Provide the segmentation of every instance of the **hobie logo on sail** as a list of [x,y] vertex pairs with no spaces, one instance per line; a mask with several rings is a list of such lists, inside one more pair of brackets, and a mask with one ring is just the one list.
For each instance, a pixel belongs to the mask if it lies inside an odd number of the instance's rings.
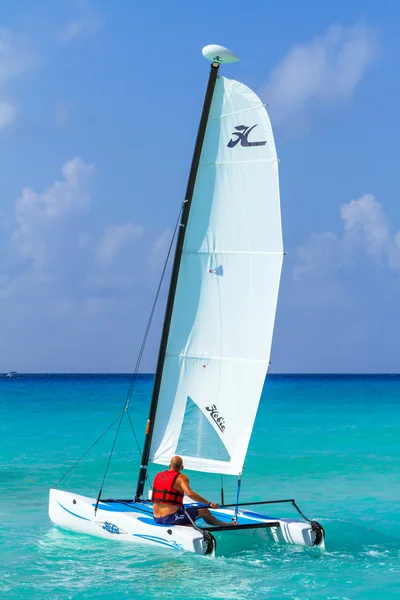
[[215,404],[208,407],[205,407],[207,411],[211,413],[211,416],[220,430],[223,432],[225,431],[226,427],[224,418],[219,415],[219,412]]
[[241,146],[246,147],[262,146],[266,144],[266,141],[249,142],[248,137],[250,133],[257,125],[250,127],[243,125],[235,126],[236,131],[230,135],[237,136],[237,139],[231,139],[227,145],[228,148],[233,148],[240,142]]

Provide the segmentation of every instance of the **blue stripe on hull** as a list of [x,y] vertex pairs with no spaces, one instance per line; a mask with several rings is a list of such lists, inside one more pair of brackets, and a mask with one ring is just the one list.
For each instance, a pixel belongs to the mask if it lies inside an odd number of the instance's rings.
[[71,511],[66,508],[58,501],[58,503],[61,507],[62,508],[67,512],[72,515],[83,520],[90,521],[90,519],[86,518],[75,513]]
[[182,545],[176,542],[170,542],[161,538],[155,536],[140,534],[132,534],[136,537],[143,539],[169,547],[177,550],[181,550],[183,549]]

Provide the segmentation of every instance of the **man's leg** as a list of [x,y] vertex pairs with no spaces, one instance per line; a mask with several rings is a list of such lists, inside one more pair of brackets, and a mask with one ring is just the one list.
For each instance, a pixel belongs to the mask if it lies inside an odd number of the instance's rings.
[[205,508],[201,508],[200,510],[199,508],[199,517],[205,520],[206,523],[212,525],[216,526],[227,525],[233,525],[231,526],[238,525],[236,521],[231,522],[221,521],[214,517],[209,510]]

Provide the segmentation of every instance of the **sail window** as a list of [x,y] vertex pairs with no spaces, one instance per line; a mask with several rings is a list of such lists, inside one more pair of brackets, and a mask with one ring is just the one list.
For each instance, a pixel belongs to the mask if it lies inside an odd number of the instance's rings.
[[188,396],[185,410],[181,432],[178,443],[177,450],[177,455],[189,456],[204,459],[217,459],[223,461],[231,461],[230,456],[211,423],[192,399]]

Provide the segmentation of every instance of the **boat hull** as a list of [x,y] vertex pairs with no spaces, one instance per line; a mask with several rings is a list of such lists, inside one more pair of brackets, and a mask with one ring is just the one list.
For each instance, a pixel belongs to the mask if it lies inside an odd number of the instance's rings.
[[[160,526],[153,520],[151,503],[139,503],[100,502],[95,516],[94,511],[96,499],[61,490],[51,489],[49,500],[49,515],[52,522],[59,527],[75,532],[131,543],[138,543],[201,554],[215,554],[215,541],[213,535],[188,526]],[[298,520],[272,518],[250,511],[243,510],[238,513],[239,524],[247,525],[272,522],[279,522],[279,526],[261,529],[263,537],[272,541],[307,546],[315,546],[315,533],[309,524]],[[222,521],[231,522],[234,512],[230,509],[218,509],[211,512]]]
[[129,507],[122,504],[109,505],[100,502],[95,516],[94,509],[97,500],[69,492],[52,489],[50,493],[49,504],[49,515],[51,520],[55,525],[71,531],[124,542],[148,544],[160,547],[166,547],[176,550],[183,550],[200,554],[207,554],[208,545],[204,538],[203,534],[192,527],[180,526],[167,527],[157,525],[152,518],[150,505],[145,505],[149,510],[143,512],[133,503]]

